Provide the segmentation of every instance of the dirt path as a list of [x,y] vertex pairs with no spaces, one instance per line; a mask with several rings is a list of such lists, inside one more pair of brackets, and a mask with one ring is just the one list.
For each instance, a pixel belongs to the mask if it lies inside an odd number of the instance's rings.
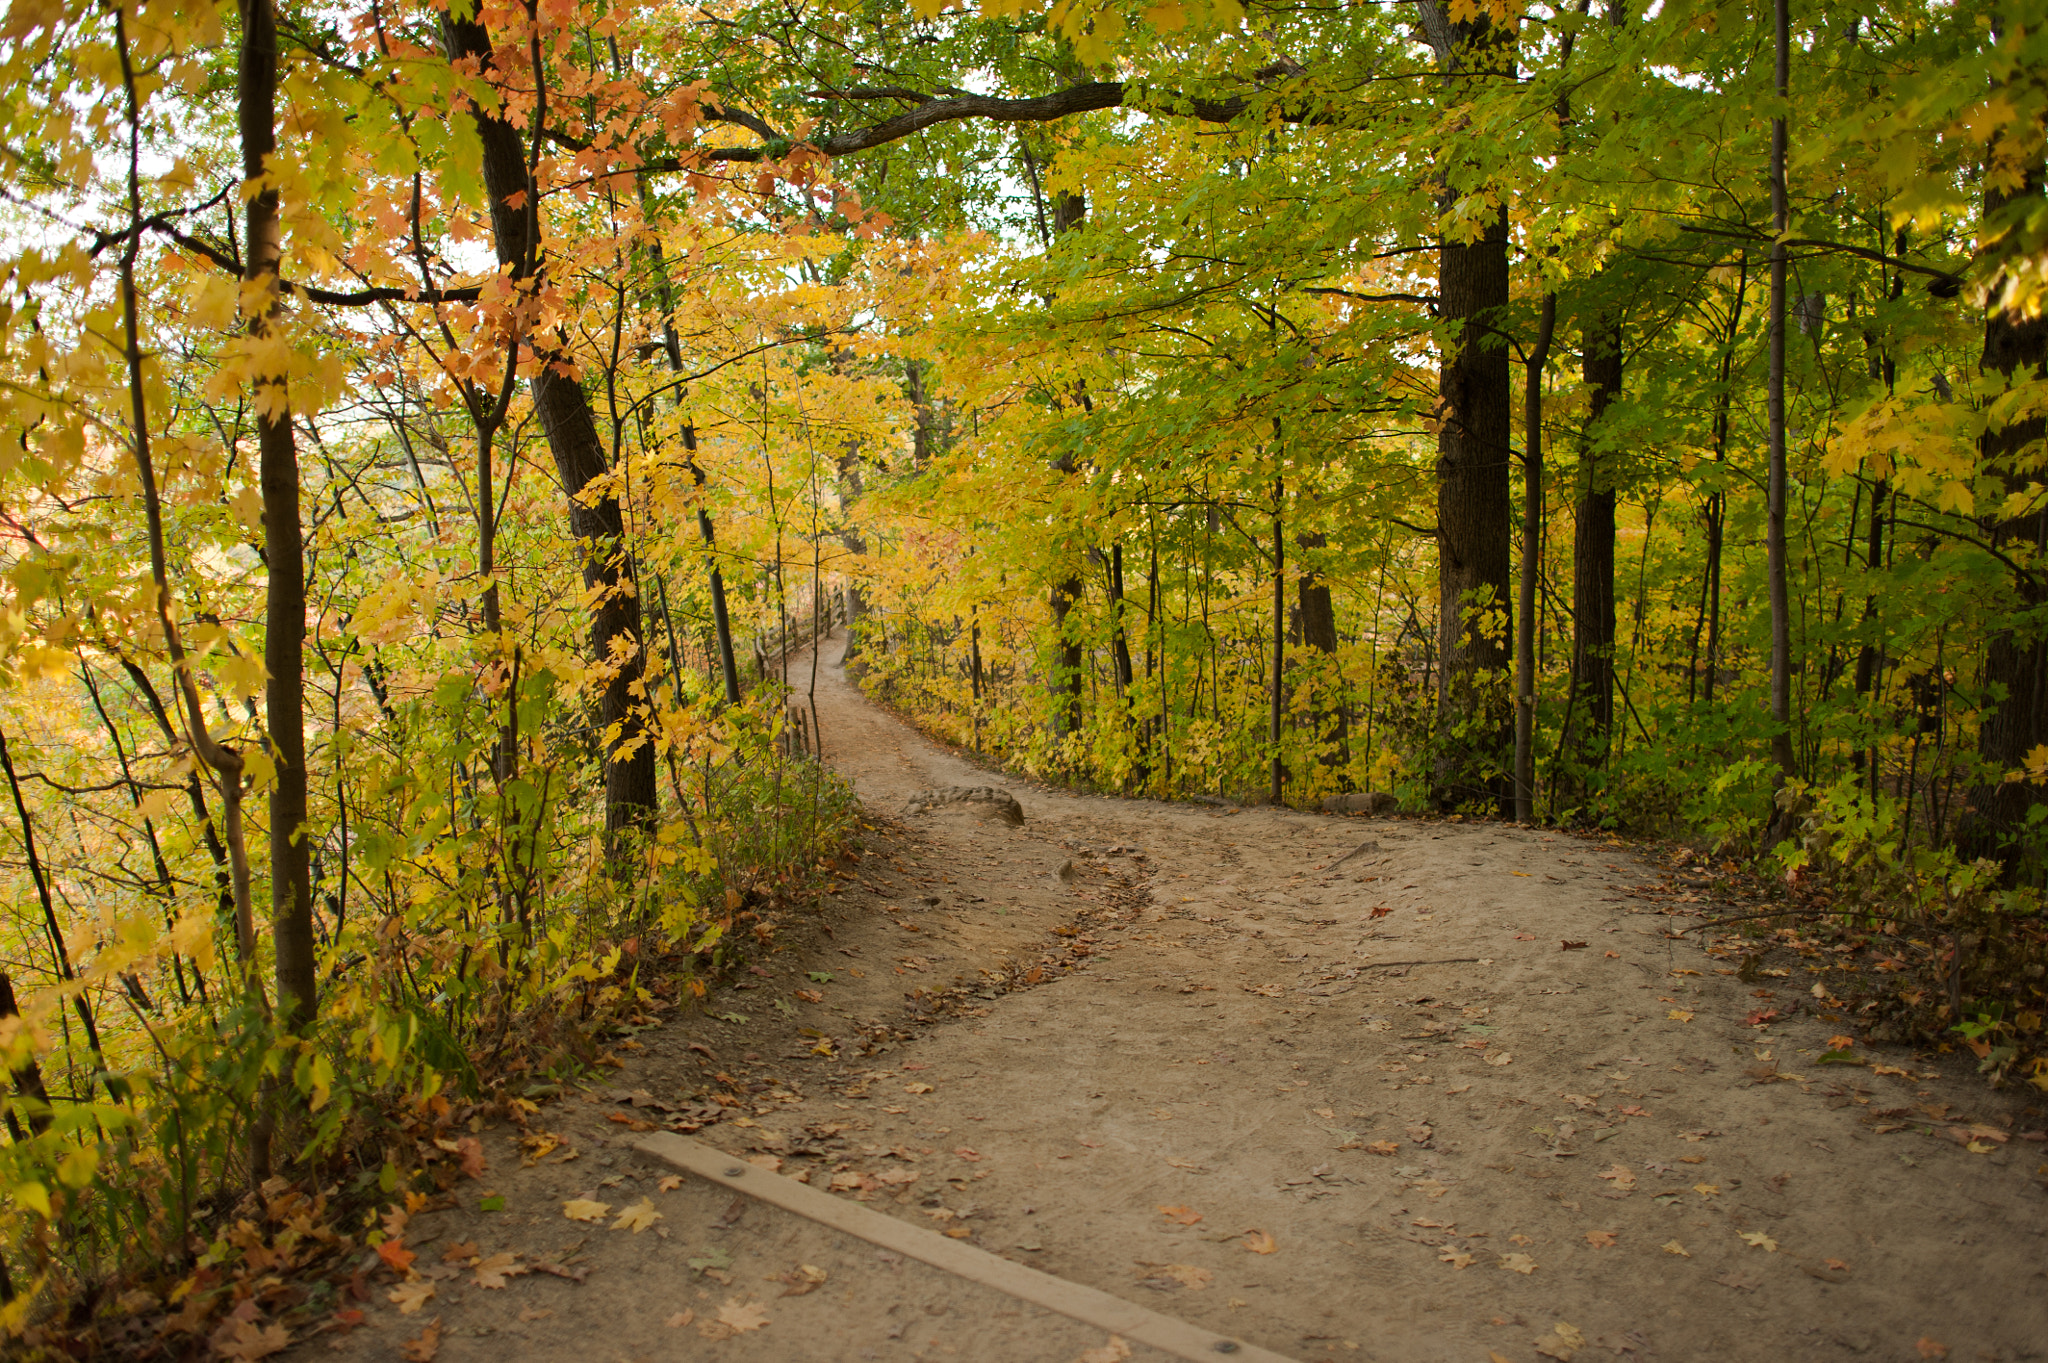
[[[492,1172],[407,1231],[436,1295],[400,1316],[377,1280],[368,1325],[330,1342],[348,1357],[390,1358],[438,1317],[440,1359],[984,1359],[1039,1363],[1128,1357],[1094,1331],[694,1181],[661,1192],[666,1171],[627,1151],[630,1123],[673,1122],[726,1149],[1001,1254],[1303,1360],[1775,1359],[2028,1359],[2048,1353],[2048,1221],[2041,1112],[1906,1052],[1824,1069],[1828,960],[1780,950],[1751,982],[1679,930],[1712,909],[1705,895],[1622,846],[1492,824],[1336,817],[1069,796],[984,773],[868,704],[828,665],[816,701],[827,759],[881,812],[930,787],[1001,785],[1023,803],[1021,829],[941,811],[878,826],[869,853],[820,921],[709,1012],[643,1036],[618,1081],[535,1116],[562,1144],[523,1170],[509,1131],[483,1133]],[[502,1251],[547,1268],[486,1288],[469,1262]],[[609,1227],[643,1198],[663,1219],[645,1234]],[[605,1203],[605,1221],[566,1220],[568,1199]]]

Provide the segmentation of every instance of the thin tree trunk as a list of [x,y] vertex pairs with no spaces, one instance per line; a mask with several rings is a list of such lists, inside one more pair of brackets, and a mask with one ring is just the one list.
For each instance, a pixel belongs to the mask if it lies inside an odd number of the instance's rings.
[[1272,624],[1269,730],[1268,737],[1271,757],[1270,780],[1270,802],[1277,807],[1282,803],[1285,772],[1281,743],[1285,705],[1284,678],[1286,631],[1286,598],[1285,545],[1283,520],[1285,491],[1283,479],[1276,475],[1273,488],[1274,506],[1272,525],[1273,545]]
[[1602,465],[1600,418],[1619,397],[1624,383],[1620,324],[1610,320],[1587,328],[1583,357],[1583,378],[1590,392],[1590,406],[1581,452],[1580,481],[1573,560],[1573,651],[1571,669],[1574,720],[1562,742],[1573,763],[1583,769],[1604,766],[1611,740],[1614,706],[1616,492],[1613,473]]
[[1540,575],[1545,493],[1542,442],[1542,393],[1544,372],[1555,329],[1556,295],[1548,292],[1543,297],[1536,336],[1527,356],[1524,395],[1525,442],[1523,540],[1515,626],[1516,642],[1516,698],[1514,772],[1514,819],[1524,825],[1534,820],[1534,738],[1536,699],[1536,662],[1535,649],[1537,580]]
[[[1786,343],[1788,250],[1783,241],[1789,222],[1787,174],[1787,121],[1782,115],[1772,120],[1770,180],[1775,238],[1771,248],[1771,280],[1768,395],[1769,475],[1767,498],[1767,553],[1771,620],[1771,750],[1779,788],[1795,775],[1796,758],[1791,737],[1791,641],[1786,532],[1787,468],[1786,435]],[[1775,88],[1779,101],[1789,99],[1789,0],[1774,0]],[[1780,816],[1772,819],[1771,842],[1789,836],[1792,821]]]
[[[606,788],[606,839],[614,849],[625,834],[645,828],[653,818],[657,795],[655,754],[641,691],[645,670],[640,601],[620,503],[608,494],[586,504],[581,492],[610,472],[590,402],[579,381],[555,370],[557,337],[527,336],[539,357],[531,382],[534,403],[568,500],[568,522],[580,553],[585,588],[593,600],[589,650],[607,672],[597,708]],[[503,118],[477,110],[473,114],[481,145],[483,176],[490,205],[496,258],[521,284],[535,277],[542,249],[537,192],[521,133]],[[495,63],[489,34],[479,22],[451,17],[444,20],[444,39],[450,59],[474,59],[486,73]]]

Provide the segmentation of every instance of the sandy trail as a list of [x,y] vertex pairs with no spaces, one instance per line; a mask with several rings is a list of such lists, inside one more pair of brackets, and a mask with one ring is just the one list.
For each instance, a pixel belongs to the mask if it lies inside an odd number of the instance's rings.
[[[665,1171],[630,1153],[610,1095],[636,1090],[682,1105],[716,1072],[747,1100],[698,1136],[1007,1256],[1302,1360],[1538,1360],[1544,1357],[2026,1359],[2048,1351],[2048,1218],[2039,1112],[1905,1052],[1825,1069],[1827,960],[1778,951],[1752,982],[1678,931],[1713,906],[1627,847],[1498,824],[1337,817],[1071,796],[982,771],[868,704],[830,664],[818,670],[817,708],[826,757],[881,812],[932,786],[999,785],[1019,796],[1028,820],[1020,830],[940,813],[885,829],[820,925],[709,1010],[644,1038],[617,1083],[536,1117],[582,1157],[521,1170],[504,1132],[486,1137],[504,1213],[476,1212],[477,1184],[415,1226],[415,1241],[562,1259],[585,1281],[529,1273],[494,1291],[447,1269],[420,1313],[399,1317],[377,1287],[371,1325],[332,1342],[345,1353],[387,1358],[438,1314],[441,1359],[994,1359],[1065,1363],[1106,1344],[1102,1334],[756,1204],[720,1228],[731,1197],[700,1183],[658,1192]],[[565,1221],[559,1203],[583,1195],[619,1208],[647,1197],[665,1218],[651,1235]],[[769,1325],[715,1341],[698,1327],[728,1304],[759,1303]],[[826,1270],[826,1284],[800,1297],[765,1279],[805,1263]],[[1745,1018],[1770,1007],[1793,1016],[1761,1027]]]

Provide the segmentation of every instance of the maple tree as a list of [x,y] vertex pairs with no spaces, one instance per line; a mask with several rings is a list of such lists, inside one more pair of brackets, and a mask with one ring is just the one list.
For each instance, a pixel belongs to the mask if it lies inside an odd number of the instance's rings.
[[580,1030],[648,1003],[634,960],[657,948],[723,962],[765,885],[795,879],[850,818],[851,799],[794,740],[804,678],[791,652],[844,613],[868,681],[939,732],[1020,768],[1132,792],[1291,800],[1385,790],[1417,806],[1709,836],[1920,905],[1949,940],[1957,987],[1939,1015],[2001,1073],[2039,1053],[2042,997],[2011,965],[2038,953],[2048,721],[2041,467],[2048,351],[2042,32],[2023,6],[1662,4],[1289,7],[1099,1],[610,8],[594,0],[306,7],[15,0],[1,23],[5,568],[0,752],[13,807],[0,1034],[9,1073],[5,1287],[18,1325],[43,1280],[183,1247],[214,1193],[350,1150],[396,1094],[479,1087],[479,1065],[569,1066]]

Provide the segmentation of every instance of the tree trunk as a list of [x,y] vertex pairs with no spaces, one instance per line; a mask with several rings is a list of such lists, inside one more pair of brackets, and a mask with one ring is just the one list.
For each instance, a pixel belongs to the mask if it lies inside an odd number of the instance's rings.
[[[1510,478],[1511,387],[1508,352],[1491,330],[1509,301],[1508,222],[1504,204],[1487,221],[1477,241],[1441,241],[1439,251],[1439,312],[1449,331],[1440,376],[1438,463],[1439,637],[1437,802],[1446,808],[1484,797],[1512,814],[1512,797],[1505,777],[1511,760],[1511,723],[1501,676],[1508,666],[1511,512]],[[1472,80],[1513,72],[1515,50],[1513,30],[1494,26],[1486,14],[1452,24],[1433,0],[1423,0],[1417,9],[1445,76],[1443,96],[1448,105],[1465,99]]]
[[[526,336],[540,360],[531,382],[534,405],[568,499],[568,522],[581,554],[584,584],[593,599],[589,647],[607,673],[598,704],[605,777],[607,838],[615,847],[621,835],[651,823],[656,803],[656,764],[643,701],[636,698],[645,670],[640,601],[619,501],[608,494],[587,505],[578,494],[610,470],[588,398],[578,380],[557,371],[555,364],[569,365],[553,337]],[[521,282],[537,272],[541,246],[538,200],[530,180],[520,132],[503,119],[475,110],[497,259]],[[444,37],[450,58],[474,58],[487,70],[493,57],[489,35],[480,23],[452,18],[444,19]]]
[[[1054,733],[1062,737],[1078,733],[1082,726],[1083,650],[1068,628],[1069,615],[1081,594],[1083,583],[1078,571],[1055,583],[1049,595],[1055,630],[1054,662],[1049,679],[1054,700]],[[1052,229],[1054,240],[1079,227],[1085,219],[1086,201],[1081,194],[1062,194],[1053,199]],[[1070,452],[1056,460],[1054,466],[1063,475],[1073,476],[1079,467]],[[1079,399],[1085,407],[1089,402],[1084,392]]]
[[[1779,788],[1794,776],[1796,763],[1791,731],[1791,681],[1790,602],[1787,572],[1786,515],[1788,473],[1786,448],[1785,369],[1788,253],[1783,241],[1789,222],[1787,174],[1787,123],[1782,116],[1772,120],[1770,179],[1775,237],[1771,250],[1768,405],[1769,477],[1767,496],[1767,555],[1771,620],[1771,749]],[[1780,101],[1789,98],[1789,0],[1775,0],[1775,88]],[[1771,821],[1770,840],[1775,843],[1791,835],[1794,825],[1787,812],[1779,811]]]
[[[1305,552],[1299,570],[1296,607],[1299,642],[1308,649],[1326,656],[1336,653],[1339,642],[1332,590],[1327,580],[1310,563]],[[1322,758],[1323,766],[1340,767],[1347,761],[1348,713],[1341,703],[1332,711],[1318,712],[1313,715],[1318,743],[1331,738],[1335,744]],[[1327,546],[1327,535],[1321,531],[1296,534],[1296,546],[1303,551],[1319,551]]]
[[1556,320],[1556,295],[1546,292],[1541,305],[1537,333],[1527,357],[1524,391],[1524,420],[1525,432],[1523,540],[1515,624],[1516,648],[1516,695],[1514,769],[1514,819],[1525,825],[1534,821],[1534,739],[1536,696],[1536,592],[1541,563],[1545,500],[1542,442],[1542,385]]
[[[2048,642],[2036,618],[1992,634],[1985,654],[1984,681],[1999,694],[1979,730],[1979,750],[1990,769],[1983,782],[1973,787],[1955,838],[1965,857],[1989,857],[2003,864],[2007,877],[2038,879],[2041,870],[2038,832],[2030,848],[2026,839],[2028,809],[2042,797],[2032,784],[2002,778],[2026,765],[2027,755],[2048,740]],[[1981,368],[2019,382],[2048,375],[2048,313],[2027,318],[1998,305],[2003,277],[1991,288]],[[2024,497],[2040,474],[2023,452],[2048,434],[2048,422],[2038,415],[1984,433],[1979,455],[2001,479],[2007,492]],[[2048,543],[2042,517],[2037,514],[1999,520],[1992,539],[2023,563],[2038,559]],[[2011,195],[1986,188],[1983,215],[1988,226],[2043,193],[2043,164],[2037,159],[2027,170],[2024,184]],[[2038,570],[2014,574],[2013,593],[2028,615],[2036,616],[2048,599]]]
[[[266,570],[265,722],[268,750],[275,767],[269,802],[270,885],[278,1007],[288,1025],[302,1025],[315,1016],[317,992],[307,821],[308,797],[303,717],[305,605],[304,555],[301,535],[299,470],[286,381],[281,374],[259,378],[255,392]],[[259,181],[274,150],[278,36],[271,0],[243,0],[238,79],[238,120],[245,181]],[[247,202],[245,278],[262,300],[248,322],[252,335],[266,335],[276,318],[281,240],[278,193],[267,184]]]
[[1600,418],[1622,392],[1623,372],[1620,325],[1612,321],[1587,328],[1583,358],[1583,378],[1590,391],[1589,415],[1582,443],[1574,552],[1574,626],[1572,663],[1572,725],[1563,743],[1573,762],[1583,768],[1599,767],[1606,757],[1613,723],[1614,684],[1616,496],[1613,471],[1600,459]]

